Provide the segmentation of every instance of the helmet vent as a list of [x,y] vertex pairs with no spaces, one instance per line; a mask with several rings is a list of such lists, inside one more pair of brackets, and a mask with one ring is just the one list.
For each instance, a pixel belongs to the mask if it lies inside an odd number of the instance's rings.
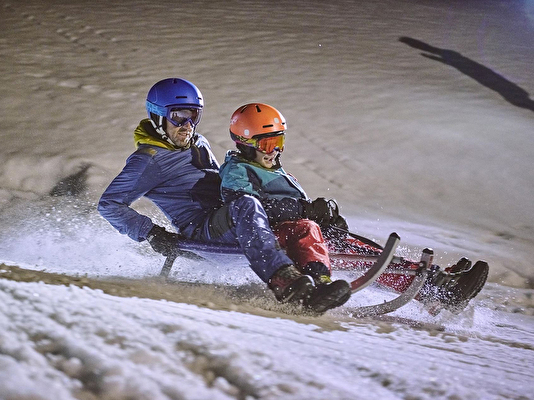
[[187,96],[177,96],[174,98],[179,99],[185,98],[186,100]]
[[267,124],[269,125],[264,125],[261,127],[265,128],[272,127],[275,125],[271,124]]
[[256,107],[257,112],[261,112],[261,110],[259,106],[257,104]]

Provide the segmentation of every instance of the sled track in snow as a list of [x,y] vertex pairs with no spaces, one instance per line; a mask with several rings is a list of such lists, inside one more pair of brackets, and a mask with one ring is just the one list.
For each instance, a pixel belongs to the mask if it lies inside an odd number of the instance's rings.
[[[139,279],[119,277],[96,278],[84,276],[76,276],[26,269],[15,266],[0,264],[0,278],[20,282],[41,282],[45,284],[84,287],[101,291],[111,296],[144,298],[148,299],[190,304],[204,308],[250,314],[271,318],[283,318],[306,324],[312,324],[323,330],[346,330],[346,324],[374,324],[379,329],[390,331],[407,328],[426,331],[432,334],[447,331],[442,319],[435,322],[414,319],[390,314],[372,317],[354,318],[349,307],[340,307],[321,316],[298,314],[290,306],[278,303],[267,288],[262,284],[253,284],[237,286],[223,286],[212,284],[173,281],[169,283],[158,277],[148,277]],[[534,305],[529,291],[519,291],[513,296],[502,299],[502,289],[497,285],[488,285],[478,301],[491,309],[499,309],[514,314],[534,315]],[[501,298],[502,303],[498,305],[491,303],[494,297]],[[487,340],[491,342],[501,342],[490,335]],[[513,347],[518,347],[505,341],[501,343]],[[462,334],[469,336],[468,331]]]
[[[322,329],[329,330],[343,329],[339,323],[339,315],[334,316],[324,315],[320,317],[305,315],[296,315],[290,306],[281,304],[275,301],[271,294],[263,285],[253,284],[246,286],[232,287],[198,283],[178,282],[167,283],[158,277],[150,277],[139,279],[135,279],[120,277],[93,278],[82,276],[76,276],[25,269],[19,267],[0,264],[0,279],[6,279],[19,282],[41,282],[45,284],[84,287],[96,290],[100,290],[109,295],[121,297],[134,297],[190,304],[206,308],[252,314],[272,318],[282,318],[289,319],[302,323],[313,323]],[[345,320],[351,320],[348,315]]]
[[342,307],[320,316],[301,314],[295,313],[295,309],[288,305],[278,303],[267,288],[262,284],[252,284],[245,286],[222,286],[211,284],[183,282],[176,281],[168,283],[158,277],[149,277],[137,279],[120,277],[95,278],[83,276],[77,276],[26,269],[15,266],[0,264],[0,279],[6,279],[19,282],[41,282],[48,285],[76,286],[81,288],[85,287],[95,290],[99,290],[111,296],[144,298],[148,299],[190,304],[205,308],[251,314],[269,318],[283,318],[306,324],[313,324],[326,331],[335,330],[346,330],[346,324],[372,323],[378,325],[387,330],[398,330],[401,326],[430,331],[441,331],[445,328],[440,325],[391,316],[381,316],[354,318],[349,309]]

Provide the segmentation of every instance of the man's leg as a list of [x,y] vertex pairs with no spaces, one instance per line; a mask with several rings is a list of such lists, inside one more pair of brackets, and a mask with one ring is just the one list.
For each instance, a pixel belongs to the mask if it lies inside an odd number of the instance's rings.
[[291,260],[281,248],[277,239],[270,227],[267,216],[259,200],[251,196],[245,195],[233,201],[215,212],[211,217],[203,230],[202,240],[210,240],[222,243],[235,243],[239,245],[253,270],[263,281],[267,283],[279,301],[286,302],[290,301],[295,302],[307,299],[313,290],[313,281],[309,276],[301,274],[296,268]]
[[[489,268],[487,262],[479,261],[472,267],[470,261],[463,258],[457,264],[443,270],[437,265],[432,265],[432,271],[416,299],[423,302],[431,314],[435,314],[444,308],[457,313],[467,306],[468,302],[478,294],[484,285],[487,279]],[[405,292],[413,281],[414,276],[391,273],[384,273],[375,281],[380,285],[390,288],[400,293]],[[347,253],[372,254],[373,249],[369,246],[351,238],[345,238],[346,246],[341,249]],[[399,269],[415,270],[419,267],[419,263],[405,259],[401,264],[394,266]],[[362,266],[358,261],[355,265]]]
[[[223,243],[237,243],[241,248],[250,263],[251,267],[260,278],[267,283],[277,299],[282,302],[303,302],[310,310],[321,313],[327,310],[344,304],[350,296],[350,286],[344,281],[329,282],[315,287],[311,277],[303,274],[293,265],[293,261],[285,254],[271,228],[266,214],[259,200],[251,196],[245,195],[224,206],[226,207],[229,219],[225,217],[223,209],[219,210],[210,218],[211,224],[207,223],[204,240],[213,240]],[[223,233],[225,224],[230,225],[228,230]],[[216,230],[216,221],[223,221]]]

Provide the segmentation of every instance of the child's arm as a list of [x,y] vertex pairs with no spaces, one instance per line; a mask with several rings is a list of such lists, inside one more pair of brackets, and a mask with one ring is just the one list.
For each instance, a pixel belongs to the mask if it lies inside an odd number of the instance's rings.
[[220,174],[222,179],[221,188],[221,192],[224,202],[228,203],[244,195],[251,195],[259,199],[262,204],[271,224],[279,223],[283,221],[301,219],[302,218],[302,204],[298,199],[290,197],[276,198],[271,196],[262,189],[261,181],[252,168],[248,168],[246,163],[235,163],[232,165],[223,165]]

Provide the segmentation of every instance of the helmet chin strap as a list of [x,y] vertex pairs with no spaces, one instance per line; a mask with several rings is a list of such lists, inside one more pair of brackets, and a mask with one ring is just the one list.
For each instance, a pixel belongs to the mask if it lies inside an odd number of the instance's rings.
[[151,118],[150,121],[155,130],[161,137],[161,138],[169,143],[174,146],[176,146],[169,137],[167,133],[163,128],[164,118],[163,116],[158,116],[158,124],[156,124]]
[[276,156],[274,160],[275,161],[273,167],[275,167],[277,169],[282,167],[281,158],[281,152],[279,152]]

